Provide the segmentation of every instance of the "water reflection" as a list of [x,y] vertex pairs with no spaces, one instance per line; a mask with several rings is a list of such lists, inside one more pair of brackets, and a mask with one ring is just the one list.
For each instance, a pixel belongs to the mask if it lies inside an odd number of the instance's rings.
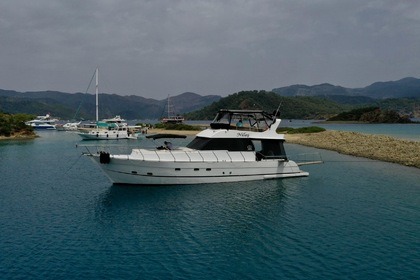
[[139,187],[124,185],[113,185],[97,197],[96,214],[99,221],[106,223],[118,216],[128,217],[140,221],[149,220],[155,222],[159,219],[168,223],[189,223],[202,224],[204,219],[209,224],[220,223],[217,219],[233,222],[238,219],[250,217],[257,215],[263,215],[269,211],[277,211],[280,216],[288,199],[293,199],[299,192],[299,179],[290,179],[286,180],[275,180],[217,184],[166,186],[145,186]]
[[18,146],[33,145],[34,143],[34,139],[21,139],[17,140],[17,139],[15,140],[1,140],[0,143],[0,148],[7,146]]
[[196,263],[193,267],[183,267],[199,270],[206,269],[208,262],[220,261],[218,267],[223,267],[226,260],[234,260],[241,256],[245,262],[252,262],[256,255],[278,257],[281,252],[281,239],[273,240],[273,236],[284,236],[293,223],[292,214],[305,181],[296,179],[248,182],[198,185],[162,186],[156,187],[148,186],[140,187],[112,185],[99,195],[96,200],[94,226],[103,243],[115,244],[113,240],[123,238],[125,246],[129,246],[132,252],[154,252],[147,259],[156,264],[171,263],[181,255],[187,261]]

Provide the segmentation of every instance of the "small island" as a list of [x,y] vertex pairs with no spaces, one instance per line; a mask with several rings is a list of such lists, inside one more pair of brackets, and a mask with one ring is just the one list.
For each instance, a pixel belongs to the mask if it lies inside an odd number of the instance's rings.
[[326,120],[329,122],[349,122],[372,123],[413,123],[408,116],[402,116],[397,112],[393,110],[383,110],[378,107],[369,107],[365,108],[356,109],[346,112],[341,113]]
[[33,129],[25,124],[26,121],[33,119],[34,116],[27,114],[9,114],[0,112],[0,140],[17,139],[32,139],[37,137],[37,136]]

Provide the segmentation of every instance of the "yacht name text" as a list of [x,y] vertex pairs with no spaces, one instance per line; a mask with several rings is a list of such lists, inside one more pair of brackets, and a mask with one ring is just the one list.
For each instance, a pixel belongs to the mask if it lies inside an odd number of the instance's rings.
[[249,138],[250,135],[248,133],[240,132],[236,134],[238,135],[236,136],[240,137],[244,137]]

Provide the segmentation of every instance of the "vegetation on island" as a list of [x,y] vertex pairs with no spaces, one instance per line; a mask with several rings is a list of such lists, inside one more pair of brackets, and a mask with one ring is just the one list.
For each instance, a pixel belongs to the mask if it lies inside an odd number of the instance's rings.
[[309,127],[294,128],[288,127],[281,127],[277,129],[277,132],[280,133],[294,134],[309,133],[317,133],[321,132],[326,131],[326,129],[321,127],[315,126],[311,126]]
[[393,110],[383,110],[378,107],[368,107],[364,108],[361,108],[341,113],[335,116],[328,119],[327,121],[339,121],[354,122],[377,123],[411,123],[409,116],[402,116],[397,112]]
[[171,130],[191,131],[198,131],[203,129],[201,127],[189,125],[181,123],[176,124],[170,123],[159,123],[154,125],[154,127],[158,129]]
[[29,138],[36,137],[32,127],[26,125],[25,122],[30,120],[34,118],[34,116],[29,114],[9,114],[0,112],[0,137],[10,137]]
[[242,91],[228,96],[203,108],[203,109],[185,114],[185,118],[192,120],[212,120],[219,109],[261,110],[272,112],[279,109],[280,118],[295,119],[318,119],[337,114],[344,110],[352,108],[346,105],[336,103],[332,101],[311,97],[284,97],[272,92],[253,90],[255,91]]

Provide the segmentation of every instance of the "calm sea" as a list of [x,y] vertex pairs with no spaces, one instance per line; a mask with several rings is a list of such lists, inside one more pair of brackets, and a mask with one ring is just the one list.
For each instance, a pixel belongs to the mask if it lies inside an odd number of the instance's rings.
[[[0,279],[336,279],[420,279],[420,169],[346,156],[333,152],[289,144],[285,147],[292,158],[302,153],[320,153],[325,164],[302,167],[311,174],[305,178],[224,184],[152,187],[113,186],[103,174],[90,160],[80,155],[83,150],[74,146],[80,141],[77,135],[63,132],[44,132],[34,141],[0,142]],[[142,139],[134,144],[145,145]]]

